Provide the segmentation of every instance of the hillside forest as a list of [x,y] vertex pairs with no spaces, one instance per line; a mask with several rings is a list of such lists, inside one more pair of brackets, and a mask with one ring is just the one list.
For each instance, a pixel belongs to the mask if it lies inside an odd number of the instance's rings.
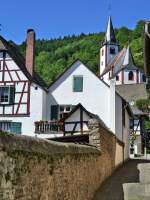
[[[36,65],[35,70],[38,72],[48,85],[53,81],[70,65],[77,59],[79,59],[88,66],[91,70],[97,74],[99,73],[99,52],[101,44],[104,38],[105,33],[101,32],[97,33],[93,33],[87,34],[82,33],[79,35],[66,36],[62,38],[52,39],[47,40],[43,39],[38,39],[36,42]],[[132,30],[126,27],[122,27],[118,29],[115,29],[116,37],[119,43],[121,48],[129,44],[131,48],[136,65],[140,68],[143,68],[143,33],[144,21],[140,20],[136,25],[136,27]],[[24,41],[22,44],[17,46],[22,54],[25,55],[25,51],[26,45]]]

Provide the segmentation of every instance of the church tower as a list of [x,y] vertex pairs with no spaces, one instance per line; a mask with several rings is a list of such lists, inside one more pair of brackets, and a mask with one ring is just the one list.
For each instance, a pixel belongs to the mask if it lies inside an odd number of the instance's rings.
[[105,68],[106,68],[108,63],[113,59],[116,54],[118,54],[119,50],[119,44],[118,44],[116,39],[115,34],[113,27],[111,16],[110,16],[108,21],[107,28],[104,41],[103,40],[102,45],[100,49],[100,75],[102,74]]

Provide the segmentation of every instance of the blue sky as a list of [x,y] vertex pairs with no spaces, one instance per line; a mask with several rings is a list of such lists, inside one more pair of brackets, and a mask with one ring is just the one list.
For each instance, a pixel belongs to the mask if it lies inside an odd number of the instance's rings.
[[[109,0],[4,0],[0,0],[1,6],[0,18],[0,22],[2,25],[2,29],[1,33],[7,40],[11,39],[17,43],[21,43],[25,38],[27,28],[33,28],[36,32],[37,38],[42,38],[47,39],[52,38],[56,38],[60,36],[84,33],[91,33],[96,32],[105,31],[107,19],[109,14],[108,10]],[[117,27],[126,26],[133,29],[135,25],[138,20],[142,19],[146,20],[150,19],[150,14],[149,10],[150,6],[150,0],[110,0],[112,9],[111,8],[111,13],[113,20],[114,26]]]

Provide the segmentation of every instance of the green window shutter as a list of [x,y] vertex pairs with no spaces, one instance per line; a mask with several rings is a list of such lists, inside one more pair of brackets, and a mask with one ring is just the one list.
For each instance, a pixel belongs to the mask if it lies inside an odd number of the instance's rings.
[[73,91],[76,92],[82,92],[83,90],[83,77],[81,76],[74,76],[73,83]]
[[9,100],[9,104],[13,104],[14,103],[15,95],[15,87],[14,86],[10,86]]
[[11,122],[10,127],[10,132],[16,134],[21,134],[22,124],[23,123],[17,122]]
[[59,106],[57,105],[52,105],[51,108],[51,120],[58,120],[58,116]]

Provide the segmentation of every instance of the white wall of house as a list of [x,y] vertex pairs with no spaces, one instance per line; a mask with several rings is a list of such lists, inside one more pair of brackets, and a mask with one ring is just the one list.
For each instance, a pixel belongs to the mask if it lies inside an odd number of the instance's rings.
[[[110,112],[110,97],[110,90],[108,86],[104,84],[101,80],[86,67],[82,63],[78,61],[59,79],[49,88],[49,107],[54,104],[54,105],[59,104],[65,104],[65,105],[69,104],[76,105],[80,103],[90,112],[96,114],[105,122],[108,127],[110,127],[110,121],[109,116]],[[76,75],[82,75],[83,77],[83,92],[73,92],[73,77]],[[50,115],[50,109],[48,110],[49,114],[47,115]]]
[[125,126],[123,126],[123,142],[125,143],[124,152],[124,158],[125,160],[129,158],[129,154],[130,144],[130,127],[129,123],[130,121],[130,117],[126,109],[125,112]]
[[122,108],[123,110],[122,105],[122,98],[121,100],[120,96],[116,95],[115,111],[115,130],[117,138],[121,140],[122,142],[123,140],[123,131],[122,116]]
[[[118,138],[121,138],[122,133],[121,129],[122,125],[122,117],[121,119],[122,111],[122,99],[115,92],[115,86],[112,94],[109,87],[97,77],[86,67],[82,63],[78,61],[59,79],[49,88],[49,103],[48,101],[49,106],[46,106],[49,108],[48,113],[49,116],[50,114],[50,106],[53,105],[62,105],[62,104],[66,105],[69,104],[76,105],[80,103],[90,112],[94,114],[97,114],[112,131],[117,133]],[[83,92],[73,92],[73,77],[76,75],[82,75],[83,77]],[[112,110],[112,108],[114,110],[114,114]],[[116,98],[115,100],[115,96],[117,96]]]

